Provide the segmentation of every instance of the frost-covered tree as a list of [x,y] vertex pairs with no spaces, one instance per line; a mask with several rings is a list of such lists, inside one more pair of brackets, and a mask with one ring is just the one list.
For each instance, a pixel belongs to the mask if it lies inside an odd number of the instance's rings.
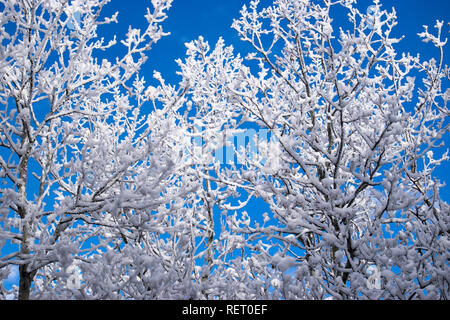
[[[152,45],[165,35],[160,26],[171,4],[171,0],[152,0],[153,8],[141,17],[148,22],[145,30],[130,28],[125,38],[117,44],[116,37],[107,42],[97,33],[100,26],[116,22],[117,14],[110,17],[102,17],[102,9],[109,1],[102,0],[58,1],[0,1],[0,43],[0,174],[3,185],[0,194],[1,247],[8,243],[10,248],[17,249],[0,258],[1,276],[7,276],[6,267],[19,266],[20,280],[17,295],[18,299],[28,299],[33,281],[36,297],[71,297],[58,291],[62,281],[67,288],[68,279],[73,279],[82,261],[87,265],[94,265],[95,253],[117,245],[116,250],[138,239],[145,230],[135,231],[148,221],[164,220],[164,211],[156,208],[167,206],[186,189],[177,188],[173,173],[180,157],[175,142],[181,141],[173,119],[165,116],[164,108],[146,109],[142,106],[156,100],[156,88],[146,86],[138,71],[147,58],[146,54]],[[120,45],[124,54],[116,57],[110,50]],[[102,60],[102,51],[111,53]],[[163,228],[163,221],[159,221],[158,226]],[[161,215],[151,214],[154,210]]]
[[[153,9],[144,16],[148,23],[145,31],[130,28],[124,40],[107,42],[98,34],[100,25],[115,22],[117,17],[101,18],[106,0],[28,1],[2,0],[0,18],[0,180],[0,247],[7,245],[11,252],[0,257],[0,279],[6,278],[14,265],[19,267],[20,280],[18,290],[0,289],[1,297],[49,299],[391,299],[448,298],[450,281],[448,259],[449,205],[439,198],[441,183],[432,174],[448,155],[435,156],[448,129],[448,68],[444,64],[443,22],[437,22],[435,34],[426,28],[420,36],[438,47],[439,58],[428,61],[395,51],[398,40],[390,36],[396,22],[395,12],[388,13],[376,0],[372,10],[360,13],[354,1],[277,0],[268,8],[260,9],[258,0],[244,6],[233,27],[251,49],[245,61],[220,39],[213,49],[203,38],[187,43],[186,58],[178,60],[181,81],[177,86],[167,83],[157,71],[152,75],[157,84],[149,87],[139,73],[151,46],[165,35],[160,26],[172,1],[152,0]],[[339,29],[339,19],[331,19],[335,10],[347,12],[347,23]],[[246,144],[245,135],[255,139]],[[237,146],[229,143],[236,136]],[[254,202],[265,205],[255,209]]]
[[[209,168],[204,178],[217,182],[216,203],[222,211],[234,209],[239,212],[218,239],[242,250],[239,263],[222,270],[222,278],[243,287],[229,285],[235,297],[303,299],[382,299],[448,298],[450,269],[448,263],[449,205],[439,198],[440,181],[433,177],[433,170],[449,157],[434,155],[449,127],[447,102],[449,69],[442,63],[446,40],[442,40],[443,22],[437,22],[434,33],[427,29],[418,36],[433,43],[439,53],[437,60],[423,61],[417,56],[397,52],[395,45],[401,40],[390,36],[396,21],[395,11],[385,12],[377,0],[367,13],[359,11],[354,1],[277,0],[268,8],[258,9],[259,0],[242,9],[240,17],[232,26],[251,47],[246,63],[220,40],[213,50],[201,39],[188,44],[188,58],[181,63],[182,87],[192,95],[190,102],[200,113],[212,116],[200,123],[208,136],[218,135],[226,128],[231,135],[239,129],[259,128],[269,134],[254,136],[258,153],[252,148],[237,149],[239,163]],[[253,212],[254,224],[244,210],[249,198],[238,205],[229,198],[220,199],[220,188],[231,188],[243,197],[263,199],[270,207],[269,213]],[[340,28],[331,17],[336,8],[347,13],[348,27]],[[227,115],[233,117],[231,122],[221,121]]]

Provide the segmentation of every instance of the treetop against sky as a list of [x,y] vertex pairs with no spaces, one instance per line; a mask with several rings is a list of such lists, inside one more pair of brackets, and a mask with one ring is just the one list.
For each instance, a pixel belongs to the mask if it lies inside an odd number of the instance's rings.
[[15,299],[448,299],[449,289],[448,243],[450,220],[447,149],[449,140],[447,23],[450,6],[446,1],[363,1],[341,0],[211,1],[157,0],[147,1],[63,0],[27,1],[0,0],[0,298]]
[[[162,23],[163,29],[171,34],[162,38],[152,49],[147,62],[142,68],[142,73],[148,82],[154,81],[152,78],[154,69],[161,73],[166,81],[176,84],[180,79],[177,73],[179,67],[175,60],[184,58],[186,51],[186,43],[194,40],[201,36],[212,46],[222,37],[226,44],[235,47],[235,52],[245,56],[251,49],[249,45],[241,40],[236,32],[231,26],[233,20],[239,18],[239,13],[243,5],[249,5],[250,1],[246,0],[235,0],[231,1],[219,0],[194,0],[190,1],[174,0],[168,14],[168,18]],[[396,12],[398,23],[392,30],[394,36],[403,39],[395,46],[399,54],[408,52],[414,55],[418,54],[427,59],[436,56],[438,52],[436,48],[422,41],[418,34],[423,31],[423,25],[427,25],[433,28],[437,19],[445,22],[449,21],[450,3],[444,0],[423,1],[419,0],[406,1],[384,0],[379,2],[383,9],[390,11],[393,7]],[[106,35],[124,35],[129,25],[138,27],[144,20],[139,18],[138,12],[144,12],[148,6],[145,1],[137,1],[131,6],[120,1],[113,0],[104,9],[106,16],[119,11],[118,24],[108,25]],[[346,18],[347,12],[337,7],[332,12],[334,22],[337,28],[348,23]],[[355,5],[363,12],[369,12],[373,6],[373,0],[358,0]],[[448,166],[444,165],[436,169],[436,173],[444,182],[449,173]],[[443,198],[450,200],[450,185],[443,188]],[[258,3],[261,9],[272,4],[272,0],[262,0]],[[444,137],[445,145],[448,145],[450,137]],[[448,53],[443,57],[446,63],[450,57]],[[449,49],[447,45],[443,50],[447,53]],[[445,152],[445,147],[438,152]]]

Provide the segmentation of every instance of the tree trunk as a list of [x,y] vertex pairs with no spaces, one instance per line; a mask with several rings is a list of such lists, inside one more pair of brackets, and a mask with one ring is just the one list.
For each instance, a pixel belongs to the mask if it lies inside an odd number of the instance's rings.
[[[19,266],[19,277],[20,275],[19,284],[19,293],[18,300],[29,300],[31,285],[36,271],[29,271],[29,263],[26,263]],[[21,254],[27,255],[31,252],[28,246],[29,233],[28,228],[25,221],[24,223],[22,234],[23,240],[22,238],[22,243]]]
[[33,280],[35,272],[31,272],[27,271],[28,265],[29,264],[26,264],[19,266],[19,272],[20,276],[19,285],[19,291],[18,300],[29,300],[31,288],[31,284]]

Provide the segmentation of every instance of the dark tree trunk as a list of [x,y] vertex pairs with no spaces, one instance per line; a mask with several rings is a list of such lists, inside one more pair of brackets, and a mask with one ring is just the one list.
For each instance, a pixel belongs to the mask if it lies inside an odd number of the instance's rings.
[[24,264],[24,265],[19,266],[19,272],[20,276],[19,285],[19,292],[18,299],[21,300],[29,300],[31,288],[31,286],[34,276],[35,272],[31,272],[27,271],[28,264]]

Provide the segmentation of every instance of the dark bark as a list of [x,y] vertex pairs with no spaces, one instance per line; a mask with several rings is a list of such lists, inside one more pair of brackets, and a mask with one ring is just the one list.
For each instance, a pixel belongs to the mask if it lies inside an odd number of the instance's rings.
[[19,272],[20,276],[19,285],[19,289],[18,300],[29,300],[30,296],[31,289],[31,285],[33,281],[34,276],[36,272],[34,271],[28,271],[28,264],[24,264],[19,266]]

